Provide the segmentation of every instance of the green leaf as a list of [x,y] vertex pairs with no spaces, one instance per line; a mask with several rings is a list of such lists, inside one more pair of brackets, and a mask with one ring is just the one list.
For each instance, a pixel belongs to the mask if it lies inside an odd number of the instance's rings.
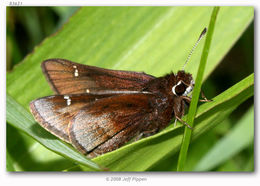
[[[40,64],[43,60],[50,58],[64,58],[73,61],[90,65],[107,68],[124,70],[143,71],[156,76],[160,76],[170,72],[171,70],[176,71],[182,67],[190,50],[202,29],[208,24],[212,7],[83,7],[73,15],[67,23],[55,34],[47,38],[29,54],[20,64],[15,67],[13,71],[7,74],[7,91],[15,101],[28,110],[29,102],[37,98],[53,94],[41,71]],[[211,52],[208,57],[209,62],[205,71],[205,78],[213,71],[220,61],[241,35],[253,19],[254,11],[253,7],[221,7],[213,38]],[[200,44],[196,50],[186,68],[195,78],[201,51],[203,44]],[[17,112],[13,112],[12,107],[7,107],[7,111],[15,120],[7,121],[12,125],[19,124],[23,117]],[[170,137],[175,134],[178,140],[182,133],[182,127],[165,134],[163,140],[172,143]],[[135,170],[145,170],[151,166],[154,162],[163,156],[159,156],[157,159],[153,159],[152,163],[138,164],[132,164]],[[113,162],[117,160],[103,158],[109,161],[103,164],[112,164],[112,170],[120,170],[120,166],[116,169]],[[29,113],[24,114],[31,119],[23,120],[30,124],[34,123]],[[25,132],[31,135],[36,135],[35,131],[31,131],[27,128],[23,128]],[[54,151],[56,145],[62,143],[58,140],[52,140]],[[70,157],[70,154],[64,152],[66,157]],[[53,138],[45,132],[48,138]],[[76,157],[73,161],[79,161]],[[97,159],[96,162],[104,162]],[[168,154],[168,151],[161,153]],[[64,145],[66,149],[69,146]],[[42,134],[43,129],[40,129]]]
[[233,156],[247,147],[252,144],[254,137],[254,109],[252,106],[248,111],[243,117],[228,134],[218,141],[206,155],[199,161],[197,165],[194,169],[194,171],[207,171],[211,170],[229,159]]
[[[189,112],[187,118],[187,122],[192,128],[193,126],[194,118],[196,113],[197,107],[198,102],[201,90],[202,82],[204,73],[206,66],[208,56],[211,42],[213,37],[214,29],[216,22],[217,16],[220,8],[216,6],[213,10],[210,21],[205,43],[203,50],[197,75],[195,82],[196,82],[192,95],[192,100],[189,108]],[[192,132],[189,128],[185,128],[182,145],[180,151],[180,152],[178,160],[177,171],[183,171],[186,161],[188,150]]]
[[9,123],[20,130],[24,131],[25,132],[47,148],[61,155],[78,163],[92,168],[92,170],[100,170],[100,167],[98,165],[87,159],[81,154],[80,153],[75,151],[75,149],[71,147],[64,142],[61,141],[49,133],[37,124],[35,122],[31,114],[29,113],[10,96],[7,93],[6,102],[6,109],[7,107],[6,118],[7,122]]
[[46,147],[45,147],[39,143],[35,143],[34,139],[23,132],[8,124],[6,129],[7,133],[7,140],[6,144],[9,155],[13,161],[12,162],[13,166],[16,171],[62,171],[73,166],[75,166],[75,162],[65,158],[56,153],[52,151],[46,150]]
[[9,171],[15,171],[15,167],[14,169],[13,165],[14,164],[12,158],[10,156],[8,150],[6,153],[6,170]]

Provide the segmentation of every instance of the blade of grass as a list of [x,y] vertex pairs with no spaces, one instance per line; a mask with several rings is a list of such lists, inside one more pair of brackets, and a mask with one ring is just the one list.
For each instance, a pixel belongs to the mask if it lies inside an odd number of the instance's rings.
[[[216,21],[217,16],[219,11],[219,7],[214,7],[209,25],[208,34],[207,34],[205,43],[198,71],[196,79],[196,83],[194,89],[193,95],[193,99],[192,99],[189,111],[187,118],[187,122],[192,128],[196,112],[198,100],[199,99],[200,91],[202,83],[203,75],[205,70],[207,59],[209,52],[210,46],[212,39],[214,28]],[[177,168],[177,171],[183,171],[187,155],[189,145],[192,131],[186,127],[185,126],[184,137],[183,135],[183,140],[179,156]]]
[[8,123],[17,128],[25,132],[47,148],[61,155],[78,163],[88,167],[93,170],[102,170],[99,165],[88,159],[84,156],[78,152],[77,152],[71,147],[58,139],[36,124],[31,114],[29,113],[10,96],[7,93],[6,98],[6,119]]
[[194,171],[209,171],[223,163],[234,156],[236,154],[240,152],[247,147],[252,144],[254,137],[254,107],[251,107],[243,117],[230,132],[226,135],[214,145],[211,149],[198,163],[194,169]]

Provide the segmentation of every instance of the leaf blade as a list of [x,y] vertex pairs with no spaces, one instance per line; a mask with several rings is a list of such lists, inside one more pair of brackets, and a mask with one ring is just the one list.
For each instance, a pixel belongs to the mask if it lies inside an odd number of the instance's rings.
[[[254,109],[252,106],[243,117],[229,133],[217,142],[205,156],[200,160],[196,166],[195,165],[194,171],[209,171],[227,160],[243,149],[245,148],[253,142],[254,136]],[[243,135],[246,134],[248,135]]]

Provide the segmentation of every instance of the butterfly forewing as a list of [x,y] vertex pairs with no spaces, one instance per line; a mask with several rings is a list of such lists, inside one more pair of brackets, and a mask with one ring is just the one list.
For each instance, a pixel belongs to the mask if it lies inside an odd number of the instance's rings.
[[153,79],[153,76],[142,73],[127,71],[110,70],[101,68],[74,63],[70,61],[62,59],[50,59],[42,62],[42,68],[45,75],[47,79],[51,85],[54,91],[59,94],[72,94],[91,93],[95,93],[105,91],[139,91],[143,89],[144,84]]

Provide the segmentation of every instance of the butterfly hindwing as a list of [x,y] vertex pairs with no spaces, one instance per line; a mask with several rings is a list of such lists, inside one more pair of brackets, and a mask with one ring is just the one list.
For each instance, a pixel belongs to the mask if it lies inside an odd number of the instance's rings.
[[40,98],[31,102],[30,105],[30,109],[34,117],[39,124],[47,130],[58,137],[65,141],[70,143],[68,132],[68,126],[72,118],[84,107],[97,100],[102,98],[112,96],[110,95],[100,95],[82,94],[77,95],[57,95]]
[[[156,118],[152,117],[155,111],[154,104],[155,96],[151,94],[143,94],[118,95],[98,100],[83,108],[81,110],[72,120],[69,127],[69,134],[71,142],[78,150],[85,154],[95,151],[95,153],[112,151],[125,143],[144,130],[149,123],[153,123]],[[108,147],[108,143],[114,143]]]

